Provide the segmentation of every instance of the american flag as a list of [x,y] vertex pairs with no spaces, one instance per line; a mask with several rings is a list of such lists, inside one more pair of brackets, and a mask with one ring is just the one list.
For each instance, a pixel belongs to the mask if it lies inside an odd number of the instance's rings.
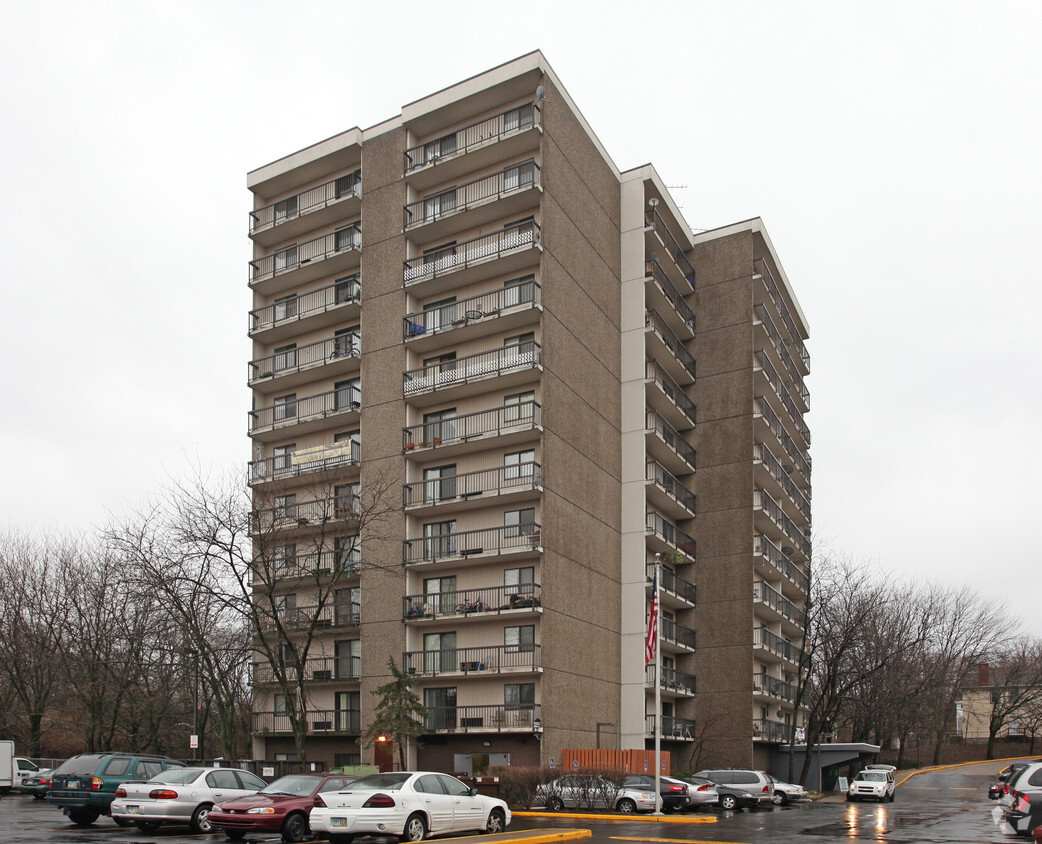
[[648,629],[646,639],[646,666],[650,665],[655,662],[656,656],[656,647],[658,632],[658,624],[659,600],[657,584],[657,570],[653,578],[652,600],[649,613],[648,622]]

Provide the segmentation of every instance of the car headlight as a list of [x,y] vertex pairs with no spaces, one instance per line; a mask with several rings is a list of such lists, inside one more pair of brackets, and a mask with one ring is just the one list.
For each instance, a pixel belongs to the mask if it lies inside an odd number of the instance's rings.
[[275,814],[275,809],[271,807],[254,807],[247,810],[247,814]]

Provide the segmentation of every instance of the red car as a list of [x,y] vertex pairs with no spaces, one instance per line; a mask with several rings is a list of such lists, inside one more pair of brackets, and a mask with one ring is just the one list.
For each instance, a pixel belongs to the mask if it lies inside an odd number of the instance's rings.
[[339,791],[358,777],[347,775],[319,774],[296,774],[281,777],[257,793],[225,801],[213,807],[209,816],[211,825],[225,832],[230,840],[239,840],[254,832],[281,833],[284,842],[301,842],[310,836],[308,820],[320,793]]

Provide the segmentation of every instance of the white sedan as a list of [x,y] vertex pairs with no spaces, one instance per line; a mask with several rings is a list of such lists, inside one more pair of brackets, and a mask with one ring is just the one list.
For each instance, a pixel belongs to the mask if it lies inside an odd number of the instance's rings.
[[450,775],[434,772],[387,772],[364,777],[351,783],[342,791],[319,794],[324,805],[318,805],[311,811],[310,826],[317,837],[328,838],[331,844],[349,844],[355,837],[369,835],[397,836],[402,841],[422,841],[426,836],[466,831],[503,832],[511,821],[511,812],[504,801],[481,794]]
[[111,815],[118,822],[133,823],[142,831],[154,831],[164,824],[188,824],[194,833],[203,834],[214,831],[209,819],[210,808],[221,801],[254,793],[267,785],[264,780],[248,771],[239,769],[204,767],[169,768],[144,782],[124,782],[116,789],[116,796],[111,805]]

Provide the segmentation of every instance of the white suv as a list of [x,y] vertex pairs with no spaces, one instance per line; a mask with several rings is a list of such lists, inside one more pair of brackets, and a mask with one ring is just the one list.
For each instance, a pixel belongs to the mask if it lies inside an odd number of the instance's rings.
[[863,799],[872,799],[882,802],[888,801],[893,803],[896,793],[896,785],[893,772],[887,771],[866,769],[859,772],[851,782],[847,791],[847,802],[856,802]]

